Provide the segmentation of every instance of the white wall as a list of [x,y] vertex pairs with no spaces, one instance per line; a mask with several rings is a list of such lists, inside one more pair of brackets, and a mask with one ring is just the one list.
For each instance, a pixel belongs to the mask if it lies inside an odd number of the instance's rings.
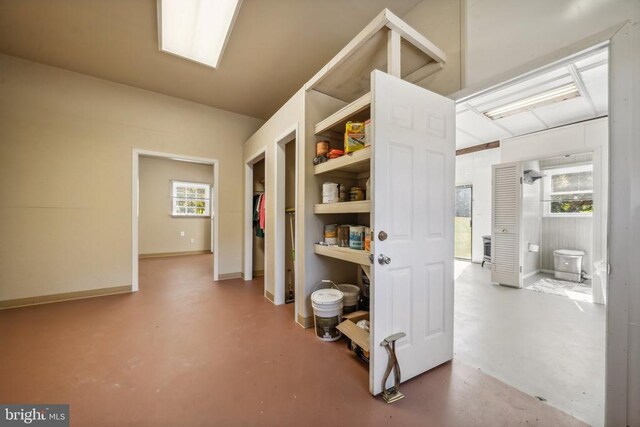
[[[245,164],[253,159],[260,153],[265,152],[265,186],[266,208],[265,245],[264,284],[266,295],[270,298],[275,298],[276,290],[276,266],[275,261],[276,241],[274,234],[277,217],[275,210],[275,198],[278,192],[284,189],[277,189],[277,172],[275,164],[276,152],[276,139],[293,127],[304,128],[304,91],[301,89],[291,97],[271,118],[244,143],[243,150],[243,156]],[[304,142],[304,135],[300,134],[297,141],[297,156],[299,163],[304,151],[300,148]],[[249,273],[251,266],[250,259],[245,256],[245,275]],[[245,233],[245,248],[249,247],[251,236]],[[300,227],[296,231],[297,240],[301,235]],[[250,184],[248,191],[252,191]],[[245,203],[245,216],[247,207]],[[247,192],[247,188],[245,184],[245,192]]]
[[636,0],[547,0],[525,1],[493,0],[466,0],[466,86],[474,86],[535,59],[567,46],[629,19],[636,22],[640,19],[640,3]]
[[496,148],[462,155],[456,157],[456,186],[461,185],[472,185],[473,196],[472,215],[472,262],[482,262],[483,254],[483,246],[482,235],[491,235],[491,179],[492,165],[500,163],[500,148]]
[[[593,170],[594,192],[593,225],[592,262],[607,259],[607,243],[606,232],[608,225],[607,213],[609,180],[608,179],[608,118],[602,118],[518,137],[501,140],[501,163],[518,161],[537,160],[569,154],[593,152],[594,166]],[[603,303],[606,283],[598,277],[593,277],[592,283],[594,302]]]
[[5,55],[0,55],[0,174],[2,243],[0,250],[0,300],[6,300],[130,285],[132,268],[131,221],[131,187],[132,153],[134,148],[216,159],[220,161],[220,257],[219,274],[239,272],[241,267],[242,143],[262,124],[260,120]]
[[172,217],[171,180],[205,183],[213,186],[213,166],[161,158],[147,157],[140,157],[139,164],[139,255],[204,251],[211,251],[211,218],[193,217]]
[[[529,251],[528,247],[529,243],[541,246],[541,216],[542,212],[541,195],[541,180],[537,180],[530,184],[524,183],[522,187],[522,196],[523,200],[522,209],[522,237],[521,246],[524,277],[536,272],[540,269],[540,252]],[[540,162],[536,160],[532,160],[523,163],[522,167],[523,173],[527,170],[531,170],[540,171]]]

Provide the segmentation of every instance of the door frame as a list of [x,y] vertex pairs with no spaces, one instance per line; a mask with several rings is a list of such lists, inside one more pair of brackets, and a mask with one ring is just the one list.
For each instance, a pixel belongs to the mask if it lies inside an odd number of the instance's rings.
[[[294,159],[295,166],[294,191],[295,197],[294,208],[298,209],[299,174],[300,168],[298,159],[301,148],[300,143],[298,122],[296,122],[274,138],[275,156],[275,185],[273,197],[275,217],[274,222],[274,271],[274,304],[278,305],[285,304],[286,266],[285,259],[287,255],[285,251],[286,225],[285,204],[286,191],[285,187],[286,145],[292,142],[296,144],[296,155]],[[303,290],[300,279],[299,256],[296,256],[294,264],[295,300],[302,294]],[[294,230],[298,231],[299,213],[295,213]],[[299,255],[298,240],[297,235],[294,241],[294,252]],[[297,305],[294,301],[294,320],[297,319],[298,311]]]
[[132,286],[132,292],[137,292],[139,289],[139,253],[139,160],[140,156],[160,158],[179,161],[209,165],[213,166],[213,183],[211,191],[211,210],[213,241],[212,245],[213,249],[213,262],[212,269],[214,282],[219,280],[219,193],[218,189],[220,185],[219,176],[219,163],[218,159],[189,156],[179,154],[146,150],[133,148],[132,155],[131,194],[132,194],[131,205],[131,230],[132,274],[131,278]]
[[[639,124],[632,119],[629,113],[640,108],[640,98],[637,91],[630,91],[634,83],[634,73],[639,66],[631,62],[633,48],[638,46],[634,42],[634,33],[639,31],[633,23],[626,21],[584,39],[501,74],[479,85],[466,88],[449,96],[459,104],[493,90],[507,87],[575,59],[586,52],[606,46],[609,51],[609,153],[608,176],[609,180],[608,221],[608,260],[610,271],[608,279],[605,330],[605,387],[604,420],[606,425],[627,425],[629,402],[628,375],[630,358],[638,358],[638,354],[629,355],[630,338],[629,334],[630,316],[640,317],[639,312],[630,313],[630,285],[635,277],[640,277],[640,264],[629,264],[629,235],[640,237],[639,225],[632,213],[634,207],[638,209],[638,199],[633,206],[629,198],[629,191],[640,186],[639,179],[623,181],[633,176],[630,171],[634,160],[632,155]],[[613,211],[611,207],[615,205],[617,199],[625,200],[630,209]],[[617,174],[622,178],[617,190],[612,184],[611,178]],[[624,258],[612,262],[611,253],[620,254]],[[621,55],[617,59],[612,53],[612,46]],[[618,126],[611,125],[615,120]],[[635,323],[636,331],[640,329]],[[623,52],[631,54],[625,56]]]
[[[454,257],[455,259],[463,261],[467,261],[472,262],[473,258],[473,184],[463,184],[461,185],[455,185],[455,189],[460,188],[458,187],[470,188],[471,194],[470,218],[471,228],[471,233],[470,252],[470,256],[467,260],[467,258]],[[455,237],[455,226],[454,228],[454,239]],[[455,250],[455,244],[454,247]]]
[[[244,239],[244,251],[243,280],[248,281],[253,279],[253,186],[254,168],[255,164],[262,160],[265,160],[265,182],[264,189],[266,197],[267,192],[266,147],[263,147],[249,157],[244,163],[244,231],[243,235]],[[265,278],[266,276],[267,257],[266,244],[265,239],[264,269]]]

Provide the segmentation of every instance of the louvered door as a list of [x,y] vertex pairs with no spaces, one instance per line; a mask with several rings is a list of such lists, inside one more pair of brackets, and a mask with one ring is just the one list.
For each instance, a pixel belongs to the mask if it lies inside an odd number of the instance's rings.
[[492,173],[492,238],[491,257],[492,281],[504,285],[522,288],[521,255],[520,245],[521,231],[522,184],[521,182],[522,170],[520,162],[493,165]]

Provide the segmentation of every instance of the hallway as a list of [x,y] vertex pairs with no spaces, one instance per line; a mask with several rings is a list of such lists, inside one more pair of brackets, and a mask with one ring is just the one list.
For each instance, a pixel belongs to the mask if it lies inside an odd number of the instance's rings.
[[327,343],[315,339],[312,329],[304,330],[293,322],[293,306],[274,306],[263,297],[261,280],[212,282],[211,277],[211,255],[155,258],[140,260],[140,292],[0,311],[0,403],[70,403],[72,426],[182,426],[205,425],[243,426],[336,425],[367,426],[512,426],[516,425],[577,426],[583,423],[459,361],[446,364],[401,385],[406,398],[390,406],[368,394],[368,369],[346,350],[345,342]]

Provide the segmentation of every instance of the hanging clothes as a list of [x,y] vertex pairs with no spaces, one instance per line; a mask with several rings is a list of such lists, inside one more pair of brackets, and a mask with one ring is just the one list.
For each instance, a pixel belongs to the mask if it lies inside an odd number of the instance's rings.
[[264,231],[266,223],[266,201],[263,193],[261,200],[260,201],[260,206],[259,219],[260,227],[262,230],[264,236]]
[[261,207],[263,207],[264,197],[264,193],[254,194],[253,201],[253,227],[255,231],[256,236],[262,238],[264,237],[264,224],[261,220]]

